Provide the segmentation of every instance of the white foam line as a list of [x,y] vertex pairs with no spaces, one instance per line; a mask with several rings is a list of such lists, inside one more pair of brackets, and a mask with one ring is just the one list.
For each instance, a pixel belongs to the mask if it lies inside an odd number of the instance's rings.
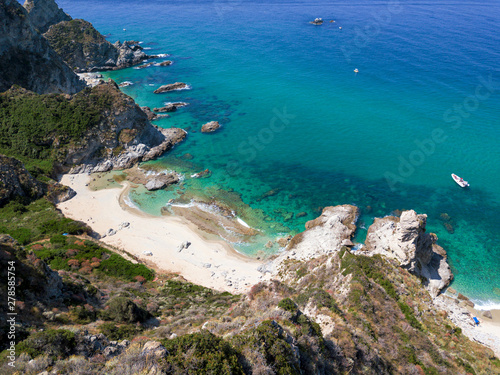
[[251,228],[248,224],[238,217],[236,217],[237,222],[244,226],[248,228]]
[[491,301],[490,300],[486,301],[478,300],[472,300],[474,299],[470,300],[475,304],[475,307],[474,308],[478,310],[500,310],[500,303]]

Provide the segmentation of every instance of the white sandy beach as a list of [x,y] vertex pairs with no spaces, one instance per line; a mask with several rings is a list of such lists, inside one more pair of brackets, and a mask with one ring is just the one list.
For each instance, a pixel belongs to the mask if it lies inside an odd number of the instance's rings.
[[[87,223],[93,230],[102,236],[110,229],[117,230],[116,234],[102,238],[102,242],[126,251],[155,266],[159,271],[166,271],[179,274],[188,281],[218,290],[239,293],[245,292],[253,285],[269,277],[256,270],[263,262],[249,258],[238,253],[223,241],[211,241],[204,238],[186,220],[176,217],[155,217],[129,207],[123,201],[123,196],[127,194],[127,187],[92,191],[87,185],[90,179],[88,175],[80,174],[76,175],[63,175],[61,183],[72,188],[78,194],[73,198],[57,206],[66,217]],[[178,246],[188,240],[192,245],[178,253]],[[130,223],[126,228],[119,229],[121,223]],[[152,256],[145,255],[144,252],[152,252]]]

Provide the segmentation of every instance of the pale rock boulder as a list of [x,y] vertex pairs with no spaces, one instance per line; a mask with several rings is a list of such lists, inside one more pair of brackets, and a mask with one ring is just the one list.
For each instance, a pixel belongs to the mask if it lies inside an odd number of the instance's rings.
[[412,273],[425,279],[424,285],[433,297],[437,296],[454,278],[446,259],[446,251],[436,244],[437,236],[431,233],[426,233],[426,225],[427,215],[419,215],[412,210],[402,212],[400,219],[393,216],[381,218],[376,218],[373,224],[369,227],[363,251],[364,255],[371,255],[380,254],[397,260],[401,266]]
[[260,271],[264,273],[266,272],[277,273],[282,262],[290,259],[300,260],[298,261],[308,260],[333,253],[340,250],[347,243],[351,243],[350,239],[354,234],[356,228],[355,224],[359,215],[359,209],[351,205],[339,205],[341,206],[329,207],[324,208],[321,215],[317,218],[306,223],[306,230],[298,234],[291,239],[285,251],[281,252],[277,258],[273,261],[260,267]]

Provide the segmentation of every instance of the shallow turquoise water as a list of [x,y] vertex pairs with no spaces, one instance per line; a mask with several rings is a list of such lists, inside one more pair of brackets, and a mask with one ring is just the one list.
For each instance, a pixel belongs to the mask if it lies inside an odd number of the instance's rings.
[[[253,220],[265,219],[266,233],[272,237],[284,231],[283,226],[299,232],[306,221],[317,216],[319,207],[353,202],[362,209],[361,226],[368,227],[374,216],[385,216],[397,209],[411,209],[428,214],[428,230],[437,233],[440,244],[447,250],[455,276],[454,287],[484,305],[500,302],[500,232],[500,149],[497,144],[500,134],[500,37],[496,31],[500,18],[500,4],[492,1],[452,2],[446,1],[378,2],[368,1],[328,3],[244,1],[82,1],[58,1],[70,15],[90,20],[110,41],[140,39],[151,54],[170,53],[173,66],[123,70],[107,74],[118,82],[131,81],[134,85],[122,89],[141,105],[159,106],[166,102],[186,101],[191,104],[157,123],[163,127],[178,126],[190,131],[187,141],[156,163],[188,174],[208,168],[214,172],[210,179],[185,181],[185,189],[209,196],[227,196],[226,190],[237,192],[245,204],[259,210]],[[144,209],[155,214],[176,192],[132,196]],[[189,83],[193,89],[160,95],[151,93],[159,85],[178,81]],[[201,124],[214,119],[223,123],[223,130],[209,135],[199,133]],[[453,171],[471,182],[471,189],[461,190],[449,177]],[[440,216],[443,212],[451,216],[454,233],[447,233]],[[307,24],[314,17],[337,21],[317,27]],[[262,248],[262,241],[239,249],[250,254]],[[179,158],[187,152],[194,156],[189,163]],[[356,237],[362,242],[366,233],[361,227]],[[263,198],[263,194],[274,189],[276,194]],[[307,216],[296,218],[298,212],[305,212]]]

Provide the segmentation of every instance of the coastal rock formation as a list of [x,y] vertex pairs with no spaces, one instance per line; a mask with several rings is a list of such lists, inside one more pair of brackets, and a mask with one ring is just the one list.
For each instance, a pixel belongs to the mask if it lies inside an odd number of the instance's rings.
[[158,64],[160,66],[168,66],[172,64],[173,62],[169,60],[165,61],[164,61]]
[[177,110],[177,108],[186,106],[187,104],[188,103],[180,102],[176,102],[174,103],[170,103],[160,108],[154,108],[154,112],[158,112],[162,113],[167,112],[173,112]]
[[23,6],[28,13],[28,18],[32,25],[38,29],[40,33],[45,33],[49,28],[51,26],[63,21],[70,21],[72,18],[61,9],[58,6],[54,0],[26,0]]
[[15,0],[0,0],[0,57],[0,92],[6,91],[13,85],[17,85],[37,93],[59,93],[74,94],[85,87],[85,83],[74,73],[51,47],[48,42],[29,21],[27,11]]
[[201,129],[201,132],[206,133],[214,132],[220,128],[220,126],[219,122],[215,121],[211,121],[203,125]]
[[454,279],[446,259],[446,252],[439,246],[435,244],[437,236],[425,232],[427,215],[417,215],[414,210],[409,211],[403,211],[400,218],[390,216],[383,218],[376,218],[373,224],[369,227],[363,252],[368,255],[381,254],[396,259],[402,267],[407,269],[412,273],[425,279],[425,285],[432,296],[436,296]]
[[188,89],[188,85],[185,83],[180,82],[176,82],[172,84],[163,85],[154,91],[155,94],[158,94],[176,90]]
[[99,70],[114,70],[136,65],[151,57],[144,53],[142,47],[135,41],[116,42],[112,44],[105,39],[103,35],[96,30],[91,23],[80,19],[76,19],[69,21],[61,22],[53,26],[44,34],[52,47],[74,71],[81,73]]
[[44,185],[31,176],[31,175],[24,167],[21,162],[13,158],[0,155],[0,206],[2,206],[15,196],[26,197],[26,198],[35,199],[44,195],[46,189]]
[[179,177],[178,175],[174,173],[170,173],[166,174],[164,173],[158,174],[160,175],[155,176],[151,179],[145,184],[145,188],[150,191],[159,190],[159,189],[163,189],[173,184],[175,184],[179,182]]
[[146,106],[142,107],[141,108],[147,116],[148,120],[151,121],[156,120],[162,118],[166,118],[170,116],[168,115],[159,115],[153,112],[150,107]]
[[305,260],[316,258],[323,255],[328,255],[340,250],[344,246],[352,246],[351,238],[356,230],[355,224],[359,213],[359,209],[351,205],[340,205],[342,206],[328,207],[324,208],[322,214],[317,218],[306,223],[306,230],[293,237],[289,242],[286,250],[279,255],[277,259],[273,262],[276,266],[288,259]]
[[[87,94],[107,100],[107,105],[101,109],[100,120],[84,133],[79,142],[74,143],[65,150],[66,154],[60,163],[62,172],[71,168],[71,173],[101,172],[116,169],[128,168],[139,162],[153,159],[170,149],[177,143],[183,140],[187,134],[184,130],[176,128],[162,129],[156,127],[151,124],[146,115],[135,102],[132,98],[122,93],[112,80],[98,85],[90,90]],[[75,98],[71,100],[79,100]]]

